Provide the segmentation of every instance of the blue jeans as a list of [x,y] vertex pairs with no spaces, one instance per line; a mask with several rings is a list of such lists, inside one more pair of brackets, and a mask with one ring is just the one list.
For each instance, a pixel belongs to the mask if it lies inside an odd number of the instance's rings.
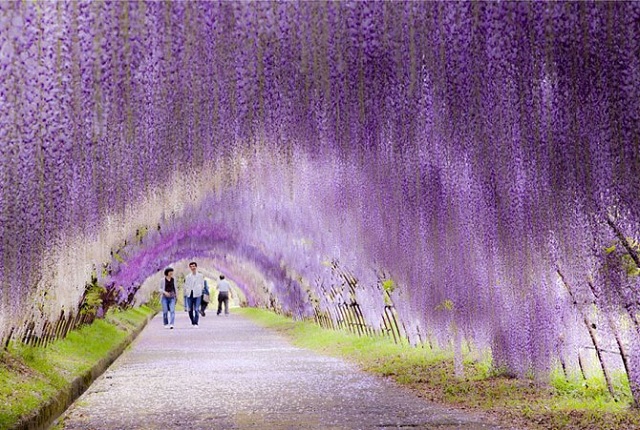
[[189,297],[186,295],[184,295],[184,305],[185,311],[188,311],[189,309]]
[[192,325],[198,325],[199,317],[199,311],[201,303],[201,296],[194,297],[192,296],[187,297],[188,301],[189,315]]
[[163,312],[163,319],[164,325],[170,324],[173,325],[175,321],[175,313],[176,297],[167,297],[163,295],[161,299],[162,308]]

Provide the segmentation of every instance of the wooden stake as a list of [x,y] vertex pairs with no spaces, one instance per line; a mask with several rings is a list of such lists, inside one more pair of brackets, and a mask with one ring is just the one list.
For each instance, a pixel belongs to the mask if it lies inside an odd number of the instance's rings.
[[613,398],[617,401],[617,399],[610,376],[605,365],[601,349],[598,344],[594,327],[590,322],[587,315],[583,312],[582,308],[578,305],[578,301],[563,275],[557,267],[556,270],[576,307],[581,315],[595,349],[601,369],[602,369],[608,390]]

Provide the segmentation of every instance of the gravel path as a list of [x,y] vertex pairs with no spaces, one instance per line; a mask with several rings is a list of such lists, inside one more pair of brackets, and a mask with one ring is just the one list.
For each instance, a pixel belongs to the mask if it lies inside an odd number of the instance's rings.
[[453,429],[499,429],[472,415],[431,404],[392,382],[360,371],[354,365],[310,351],[293,347],[285,338],[238,315],[220,316],[210,313],[200,320],[200,329],[191,328],[186,313],[179,311],[176,320],[176,330],[164,330],[161,315],[153,319],[130,348],[72,405],[63,418],[63,429],[365,429],[407,428],[448,430]]

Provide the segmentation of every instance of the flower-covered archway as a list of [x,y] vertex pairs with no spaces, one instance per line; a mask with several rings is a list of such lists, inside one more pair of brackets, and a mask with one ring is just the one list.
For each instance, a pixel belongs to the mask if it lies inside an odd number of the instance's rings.
[[[164,249],[181,256],[207,248],[231,252],[269,273],[278,302],[292,314],[307,315],[308,300],[355,295],[369,324],[377,325],[384,292],[391,297],[410,338],[447,344],[451,337],[491,348],[495,363],[519,374],[546,374],[557,361],[567,368],[577,367],[574,350],[581,346],[618,349],[637,393],[640,211],[639,43],[640,7],[635,3],[504,3],[101,2],[77,1],[0,3],[0,272],[12,275],[2,288],[1,336],[30,319],[40,327],[63,311],[74,312],[92,274],[105,284],[133,291]],[[336,278],[336,267],[344,268],[354,282]],[[171,234],[186,240],[165,241]]]

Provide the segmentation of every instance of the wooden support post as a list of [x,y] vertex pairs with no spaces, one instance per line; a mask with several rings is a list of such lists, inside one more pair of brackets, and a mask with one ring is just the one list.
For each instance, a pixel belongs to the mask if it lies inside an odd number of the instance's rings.
[[69,314],[65,322],[62,337],[65,338],[70,330],[74,320],[74,316],[71,314]]
[[348,318],[347,317],[343,304],[341,303],[342,304],[338,304],[338,309],[340,313],[342,322],[343,322],[343,329],[345,329],[349,331],[351,331],[352,327],[350,327]]
[[15,327],[11,327],[11,328],[9,331],[9,333],[4,340],[4,342],[3,346],[4,350],[7,350],[12,338],[15,331]]
[[610,376],[605,365],[601,349],[598,344],[594,326],[591,324],[588,317],[579,305],[576,297],[574,293],[571,289],[558,267],[556,270],[562,282],[569,294],[573,302],[581,315],[595,349],[598,360],[604,376],[607,387],[612,397],[617,401],[617,399]]
[[58,320],[56,327],[54,338],[54,340],[56,340],[60,338],[64,328],[65,320],[64,314],[64,310],[63,310]]
[[607,215],[607,222],[626,250],[629,255],[633,260],[635,262],[636,266],[640,268],[640,257],[637,251],[633,248],[624,235],[622,231],[618,228],[613,219],[611,215]]
[[566,363],[563,357],[562,358],[561,354],[559,358],[564,377],[565,381],[568,381],[568,375]]
[[30,323],[27,323],[24,334],[22,338],[22,343],[28,345],[31,340],[32,332],[32,322],[28,322]]
[[338,321],[338,328],[340,329],[344,329],[348,330],[349,328],[345,319],[345,317],[340,303],[336,305],[336,312],[339,318]]
[[578,362],[580,371],[584,381],[587,387],[588,385],[586,381],[587,381],[587,379],[583,363],[581,355],[581,350],[579,347],[578,352]]
[[355,302],[351,304],[351,308],[352,308],[359,325],[364,335],[371,336],[373,335],[370,330],[370,328],[367,324],[361,310],[359,306],[356,302]]
[[44,347],[46,345],[49,327],[50,325],[49,321],[46,321],[43,327],[42,332],[42,333],[36,344],[36,346],[40,347]]
[[45,339],[44,347],[46,347],[51,343],[54,341],[55,333],[55,326],[53,323],[49,323],[46,334]]
[[[395,327],[396,332],[398,336],[398,339],[402,339],[403,335],[400,329],[400,325],[399,325],[395,315],[394,308],[391,305],[387,308],[389,313],[389,317]],[[403,323],[403,328],[405,335],[410,344],[410,340],[407,334],[406,328],[405,328]]]
[[560,362],[563,372],[565,380],[565,381],[569,381],[569,377],[568,373],[565,359],[563,357],[562,352],[564,348],[564,336],[560,334],[559,338],[559,342],[560,346],[558,350],[558,354]]
[[[628,380],[631,381],[630,367],[628,355],[625,347],[621,339],[616,325],[609,314],[607,314],[606,317],[610,330],[613,332],[614,336],[623,364]],[[590,288],[592,294],[596,300],[600,297],[599,296],[594,286],[591,282],[587,282]],[[637,399],[635,395],[632,395],[633,401],[636,408],[640,406]]]
[[[398,344],[398,340],[395,331],[394,332],[390,319],[389,321],[386,305],[382,315],[382,316],[387,336],[392,337],[394,341],[394,343]],[[391,335],[388,334],[391,333]]]
[[396,343],[399,343],[400,341],[401,336],[397,335],[396,336],[397,331],[392,320],[392,316],[390,313],[390,306],[386,305],[384,311],[384,315],[385,315],[389,325],[389,328],[393,336]]
[[361,336],[360,328],[355,319],[353,315],[353,311],[349,305],[345,303],[343,306],[344,309],[348,319],[348,323],[352,331],[360,336]]

